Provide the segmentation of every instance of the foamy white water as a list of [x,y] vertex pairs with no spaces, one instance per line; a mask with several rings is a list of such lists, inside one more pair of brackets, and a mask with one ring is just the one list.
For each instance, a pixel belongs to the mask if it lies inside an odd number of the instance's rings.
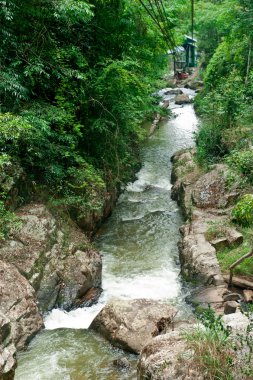
[[[103,255],[103,281],[102,286],[104,291],[97,304],[88,308],[81,308],[67,312],[55,309],[45,317],[45,329],[69,328],[74,329],[87,329],[93,320],[109,299],[113,297],[126,298],[145,298],[170,302],[182,302],[183,296],[180,275],[180,269],[176,261],[178,254],[176,243],[179,238],[178,228],[182,221],[175,203],[171,200],[170,193],[171,188],[170,171],[171,166],[170,157],[175,151],[192,143],[192,134],[197,125],[197,120],[191,104],[173,110],[175,117],[149,138],[148,143],[143,152],[143,165],[141,169],[136,175],[136,180],[128,184],[124,193],[120,196],[117,206],[112,215],[102,228],[96,241],[96,246]],[[194,92],[184,89],[185,93],[192,96]],[[171,105],[174,105],[172,96],[165,96],[171,100]],[[166,90],[162,90],[159,94],[163,94]],[[169,128],[165,128],[168,123]]]
[[[121,351],[114,348],[101,336],[88,328],[93,319],[111,297],[130,298],[146,298],[172,303],[178,308],[179,312],[185,318],[190,311],[184,301],[187,290],[182,284],[179,271],[177,242],[180,237],[178,229],[183,221],[177,206],[171,199],[171,165],[170,158],[175,151],[193,145],[193,133],[197,127],[197,121],[192,105],[176,106],[171,99],[170,103],[175,117],[162,123],[159,129],[146,142],[142,150],[142,167],[133,183],[128,184],[127,189],[121,195],[111,216],[99,231],[95,243],[96,247],[103,256],[103,292],[97,305],[87,308],[81,308],[68,312],[54,310],[45,317],[46,329],[37,335],[26,350],[19,354],[18,365],[14,380],[96,380],[109,380],[113,379],[128,380],[136,380],[136,357],[127,356],[132,363],[132,371],[119,373],[112,362],[122,356]],[[183,90],[192,96],[191,90]]]

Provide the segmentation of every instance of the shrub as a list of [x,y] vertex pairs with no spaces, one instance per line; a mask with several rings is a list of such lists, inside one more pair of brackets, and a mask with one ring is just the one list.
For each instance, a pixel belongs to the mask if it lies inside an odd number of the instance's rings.
[[8,236],[11,230],[14,230],[19,228],[20,226],[20,222],[16,215],[12,212],[11,212],[6,209],[3,201],[0,201],[0,242],[6,239]]
[[253,184],[253,150],[245,150],[243,151],[234,151],[226,158],[226,162],[227,162],[229,166],[241,173],[242,175],[246,176],[247,180],[252,184]]
[[220,158],[224,156],[226,152],[226,149],[222,141],[223,130],[220,125],[216,124],[211,125],[209,124],[204,124],[196,135],[195,137],[197,148],[197,154],[196,154],[198,162],[203,165],[205,163],[212,163],[217,162]]
[[249,226],[253,224],[253,195],[251,194],[245,194],[239,201],[235,206],[232,211],[232,216],[235,222],[241,225],[245,226]]

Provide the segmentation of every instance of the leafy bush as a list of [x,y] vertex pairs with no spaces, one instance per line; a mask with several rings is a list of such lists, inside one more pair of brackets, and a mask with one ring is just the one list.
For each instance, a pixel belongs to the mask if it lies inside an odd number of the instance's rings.
[[19,228],[20,226],[20,222],[16,215],[14,213],[7,210],[6,209],[3,201],[0,201],[0,242],[4,240],[8,237],[11,230],[14,230]]
[[239,201],[235,206],[232,211],[232,216],[235,221],[239,224],[244,226],[248,226],[253,224],[253,195],[251,194],[245,194]]
[[248,181],[252,184],[253,184],[253,150],[246,150],[242,151],[234,151],[226,158],[226,162],[232,168],[240,173],[244,176],[245,176]]
[[58,205],[71,211],[79,217],[83,217],[87,212],[100,210],[103,205],[106,191],[106,186],[99,172],[91,165],[84,162],[79,168],[73,167],[68,168],[66,172],[66,179],[62,187],[59,191],[60,198],[52,200],[53,205]]
[[211,124],[204,123],[204,124],[200,129],[195,136],[196,143],[197,149],[196,155],[197,159],[200,164],[211,163],[217,162],[218,160],[226,154],[226,149],[222,141],[223,131],[220,125],[216,124],[209,125]]

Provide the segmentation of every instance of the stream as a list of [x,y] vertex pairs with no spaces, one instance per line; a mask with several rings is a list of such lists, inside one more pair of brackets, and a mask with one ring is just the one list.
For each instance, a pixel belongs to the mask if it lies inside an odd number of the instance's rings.
[[[91,322],[109,299],[114,296],[124,298],[145,298],[159,300],[176,305],[181,315],[188,316],[192,311],[185,301],[188,291],[180,276],[180,269],[177,245],[179,238],[179,228],[183,220],[176,203],[171,200],[171,164],[170,159],[173,153],[182,148],[193,146],[193,133],[197,128],[197,119],[192,105],[176,106],[173,101],[174,96],[163,96],[170,101],[173,117],[162,122],[154,134],[146,140],[141,152],[142,168],[136,175],[136,180],[128,185],[121,195],[113,212],[98,232],[94,244],[103,256],[103,286],[104,291],[97,304],[89,308],[84,308],[66,312],[55,309],[45,317],[45,330],[41,331],[31,342],[27,349],[19,354],[15,380],[129,380],[136,379],[136,367],[137,357],[126,353],[113,347],[98,334],[87,329]],[[122,372],[113,365],[113,360],[126,356],[131,364],[130,372]],[[190,97],[194,97],[194,91],[183,89]],[[164,95],[162,89],[159,94]]]

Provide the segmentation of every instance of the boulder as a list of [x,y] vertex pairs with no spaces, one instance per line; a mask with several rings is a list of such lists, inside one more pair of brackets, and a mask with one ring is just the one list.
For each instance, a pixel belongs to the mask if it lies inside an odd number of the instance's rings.
[[235,313],[237,309],[239,306],[239,304],[235,301],[226,301],[224,304],[224,313],[225,315]]
[[210,208],[215,207],[219,208],[220,207],[224,207],[225,181],[224,174],[226,170],[226,165],[217,165],[213,170],[200,177],[198,181],[195,183],[192,194],[193,202],[196,207],[201,208]]
[[191,103],[191,100],[187,94],[180,94],[176,96],[175,100],[175,104],[180,105],[187,104]]
[[174,318],[176,314],[176,309],[170,305],[161,303],[157,301],[143,299],[131,300],[124,300],[115,298],[110,301],[102,310],[94,320],[91,325],[91,328],[97,330],[116,346],[138,354],[151,338],[164,333],[173,326]]
[[34,290],[26,278],[22,276],[16,268],[12,265],[4,262],[0,260],[0,378],[5,380],[14,378],[14,373],[16,365],[16,350],[24,347],[27,342],[33,337],[33,335],[43,327],[43,321],[38,309]]
[[43,325],[43,321],[38,309],[36,297],[34,290],[26,278],[22,276],[19,272],[13,265],[0,261],[0,311],[10,322],[10,329],[11,327],[10,336],[11,340],[17,348],[23,348],[27,342],[36,332],[40,330]]
[[236,293],[227,293],[229,294],[224,294],[223,297],[224,302],[231,301],[240,301],[241,297],[240,294]]
[[113,361],[113,365],[117,368],[122,371],[128,371],[130,368],[130,364],[129,360],[125,357],[121,357],[121,358],[116,359]]
[[238,246],[243,243],[243,235],[236,230],[236,229],[228,227],[223,227],[223,232],[224,236],[211,240],[210,241],[210,242],[214,248],[218,251],[223,249],[226,247],[233,247]]
[[79,299],[78,300],[75,304],[75,307],[89,307],[97,303],[99,298],[103,291],[103,289],[101,288],[91,288],[86,292],[84,296]]
[[57,301],[58,305],[66,309],[70,309],[72,307],[82,299],[90,289],[95,287],[99,287],[101,283],[101,269],[102,267],[100,254],[93,250],[84,251],[78,250],[73,254],[65,259],[64,265],[64,269],[61,274],[63,282],[61,285]]
[[166,91],[164,93],[164,95],[178,95],[183,94],[183,91],[181,89],[177,88],[169,88],[165,89]]
[[245,302],[253,302],[253,291],[248,289],[244,289],[246,290],[243,290],[243,295]]
[[187,347],[186,343],[179,331],[172,331],[167,334],[155,337],[144,347],[141,353],[137,368],[137,376],[138,380],[144,380],[148,379],[157,380],[169,380],[167,379],[176,380],[204,380],[204,377],[195,370],[190,368],[189,359],[192,353]]
[[167,108],[169,107],[170,103],[170,101],[169,100],[165,100],[161,103],[161,107],[166,109]]
[[233,335],[235,335],[238,333],[243,333],[248,332],[248,328],[251,323],[250,319],[244,314],[239,311],[235,313],[230,314],[222,316],[222,321],[225,327],[227,327],[231,329]]
[[182,236],[181,242],[179,244],[180,259],[182,271],[184,277],[195,281],[197,280],[206,285],[223,285],[223,280],[220,267],[216,255],[216,249],[205,239],[205,233],[208,227],[209,215],[199,211],[193,214],[193,220],[189,223],[185,225],[180,229]]
[[29,280],[36,292],[39,303],[39,306],[42,311],[47,311],[51,309],[55,306],[70,308],[91,288],[100,286],[101,282],[101,268],[102,266],[100,254],[91,248],[84,234],[70,222],[68,223],[60,223],[46,207],[42,204],[31,203],[21,208],[17,211],[17,215],[23,225],[18,231],[14,231],[12,238],[4,243],[0,250],[0,259],[4,260],[15,265],[21,273],[25,275]]
[[220,286],[214,286],[206,287],[203,289],[201,289],[194,291],[190,298],[191,304],[192,302],[194,306],[204,308],[208,308],[209,304],[218,314],[223,314],[223,302],[224,304],[223,296],[227,288],[222,285]]
[[196,91],[197,90],[199,90],[203,88],[204,84],[204,82],[199,80],[194,81],[188,83],[188,88],[189,88]]
[[9,379],[10,380],[14,379],[14,374],[16,366],[16,349],[15,345],[11,342],[11,323],[10,319],[0,312],[0,379],[5,380]]

